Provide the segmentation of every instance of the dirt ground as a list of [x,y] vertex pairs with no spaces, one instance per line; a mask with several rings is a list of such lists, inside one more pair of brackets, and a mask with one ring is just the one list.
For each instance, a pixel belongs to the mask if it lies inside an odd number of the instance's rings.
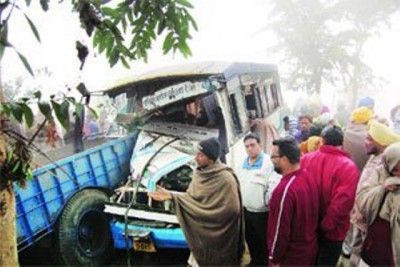
[[[184,249],[162,249],[155,253],[143,253],[130,251],[129,254],[130,258],[131,266],[152,266],[156,265],[169,266],[187,266],[187,259],[189,255],[189,251]],[[23,251],[19,254],[21,266],[56,266],[53,261],[51,257],[49,257],[51,250],[50,248],[30,248]],[[127,251],[120,250],[115,252],[112,262],[106,266],[111,266],[115,267],[120,266],[128,266],[127,255]]]

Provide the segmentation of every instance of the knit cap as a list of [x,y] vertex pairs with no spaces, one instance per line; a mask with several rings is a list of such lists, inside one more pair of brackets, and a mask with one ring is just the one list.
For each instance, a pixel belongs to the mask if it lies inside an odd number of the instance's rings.
[[198,147],[199,151],[206,155],[208,158],[214,161],[215,161],[219,158],[221,146],[219,142],[216,138],[209,138],[211,139],[204,140],[200,142],[199,141]]

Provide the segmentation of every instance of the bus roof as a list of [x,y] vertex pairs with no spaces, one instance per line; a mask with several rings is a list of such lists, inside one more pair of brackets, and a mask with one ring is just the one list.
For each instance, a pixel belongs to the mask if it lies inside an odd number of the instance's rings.
[[141,87],[149,83],[153,83],[158,81],[175,80],[182,80],[185,78],[206,77],[212,75],[223,75],[227,81],[238,75],[261,72],[266,72],[277,71],[276,65],[270,64],[250,63],[209,61],[205,62],[189,63],[165,67],[153,70],[126,80],[104,91],[104,93],[112,96],[117,95],[128,87],[133,90],[137,87]]

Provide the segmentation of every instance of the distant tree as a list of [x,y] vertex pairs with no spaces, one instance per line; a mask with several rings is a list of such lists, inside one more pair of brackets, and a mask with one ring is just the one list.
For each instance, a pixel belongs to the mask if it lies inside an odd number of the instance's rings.
[[400,9],[400,2],[392,0],[373,0],[369,1],[355,0],[308,0],[304,1],[288,0],[272,0],[272,6],[270,27],[275,33],[279,42],[273,47],[274,51],[282,53],[284,62],[289,65],[289,71],[283,79],[289,89],[298,90],[304,90],[310,93],[320,93],[322,84],[325,83],[352,91],[352,102],[354,103],[360,88],[373,84],[376,78],[371,69],[364,61],[363,54],[365,45],[369,38],[379,33],[383,26],[389,25],[391,16]]
[[[188,11],[192,6],[188,0],[121,0],[117,1],[103,0],[72,0],[73,11],[79,15],[81,25],[93,42],[92,46],[101,54],[105,55],[111,67],[120,62],[128,68],[132,61],[140,59],[147,61],[148,51],[157,37],[163,38],[163,53],[179,51],[185,57],[192,55],[187,42],[191,37],[189,32],[193,29],[197,29],[196,23]],[[30,105],[36,103],[40,111],[44,116],[49,125],[54,124],[55,119],[59,120],[63,127],[68,128],[69,122],[69,109],[73,107],[75,115],[80,115],[84,106],[72,98],[66,97],[58,101],[53,98],[47,101],[41,98],[40,91],[36,91],[31,98],[23,98],[18,101],[7,102],[5,97],[1,80],[1,64],[4,51],[13,50],[17,55],[29,73],[34,77],[34,73],[27,58],[13,45],[8,33],[19,29],[13,29],[9,19],[14,12],[21,12],[26,20],[38,42],[41,40],[40,33],[31,19],[24,11],[33,4],[40,4],[44,12],[50,7],[50,0],[33,1],[29,0],[0,0],[0,172],[0,234],[1,238],[0,247],[0,266],[18,266],[18,260],[16,240],[14,181],[19,181],[22,186],[30,176],[30,156],[31,141],[20,137],[9,128],[8,118],[25,123],[30,127],[35,121]],[[77,40],[76,47],[82,70],[87,55],[92,51]],[[52,1],[58,3],[64,0]]]
[[22,82],[22,77],[18,77],[12,82],[9,81],[4,83],[3,88],[4,93],[6,102],[11,102],[16,100],[19,93],[17,88],[21,88]]
[[31,76],[24,75],[16,77],[15,79],[4,82],[3,87],[5,99],[6,102],[15,102],[19,99],[23,97],[30,98],[34,97],[34,92],[44,90],[42,82],[42,78],[47,78],[51,77],[52,73],[45,67],[34,71],[34,78]]

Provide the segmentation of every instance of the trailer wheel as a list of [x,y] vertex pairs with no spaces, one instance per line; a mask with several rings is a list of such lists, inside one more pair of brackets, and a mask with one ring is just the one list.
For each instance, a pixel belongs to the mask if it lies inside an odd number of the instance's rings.
[[92,190],[91,189],[80,192],[70,199],[63,211],[56,226],[57,252],[57,257],[61,264],[70,265],[90,265],[94,266],[101,265],[108,262],[112,256],[113,248],[113,244],[107,215],[103,213],[105,203],[108,199],[106,194],[98,190]]

